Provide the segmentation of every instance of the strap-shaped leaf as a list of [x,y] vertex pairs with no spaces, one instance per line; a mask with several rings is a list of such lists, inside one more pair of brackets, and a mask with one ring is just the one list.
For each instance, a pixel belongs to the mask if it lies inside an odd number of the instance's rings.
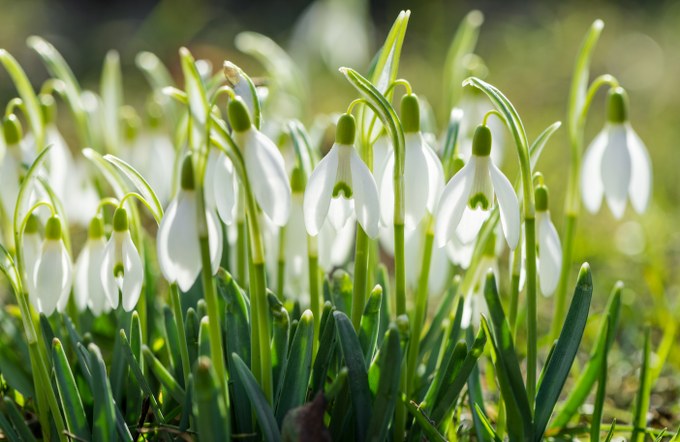
[[652,384],[651,380],[650,359],[651,355],[650,332],[649,327],[645,332],[643,350],[638,389],[636,396],[632,422],[633,426],[631,441],[636,442],[643,442],[645,439],[647,418],[647,413],[649,409]]
[[455,35],[450,44],[444,64],[443,81],[443,94],[444,98],[443,103],[447,112],[460,101],[461,91],[461,83],[468,74],[468,69],[465,63],[466,57],[474,51],[477,41],[480,27],[483,23],[484,19],[483,13],[477,10],[471,10],[463,19],[459,25]]
[[[560,411],[553,420],[550,428],[563,428],[571,419],[586,399],[599,375],[602,361],[602,355],[610,349],[618,327],[621,305],[621,296],[622,284],[616,284],[609,298],[608,303],[601,321],[595,345],[586,364],[571,390],[567,398],[562,404]],[[607,324],[607,317],[611,318],[611,331],[608,338],[605,332]]]
[[518,411],[522,417],[522,421],[524,426],[525,434],[529,434],[531,429],[531,418],[532,414],[522,377],[520,368],[513,342],[512,334],[501,303],[495,279],[493,272],[489,271],[486,277],[484,292],[485,297],[493,325],[493,332],[498,352],[499,368],[503,370],[507,378],[513,397],[516,402]]
[[391,324],[383,341],[376,363],[379,368],[380,373],[380,377],[376,394],[371,413],[371,420],[368,429],[367,440],[372,441],[381,441],[385,440],[391,420],[394,414],[398,393],[402,362],[399,333],[396,325]]
[[348,316],[342,312],[334,311],[334,316],[338,338],[342,352],[344,362],[348,369],[349,387],[351,394],[353,412],[356,424],[355,431],[355,439],[360,442],[365,441],[368,428],[371,418],[371,406],[372,402],[368,382],[368,377],[363,354],[359,341],[351,322]]
[[36,147],[40,148],[44,141],[44,124],[40,104],[31,84],[22,67],[11,54],[4,49],[0,49],[0,60],[9,74],[26,108],[27,115],[31,131],[34,135],[36,140]]
[[92,377],[92,390],[94,401],[93,418],[93,441],[107,441],[114,440],[116,432],[116,408],[110,384],[107,376],[105,364],[99,349],[96,345],[90,344],[88,348],[90,356],[89,358]]
[[431,419],[426,415],[423,410],[416,405],[413,401],[406,400],[404,395],[402,395],[402,400],[407,410],[415,419],[427,437],[427,440],[442,442],[448,440],[442,436],[433,424]]
[[123,350],[123,354],[130,368],[131,372],[140,388],[149,399],[150,405],[157,419],[161,422],[165,422],[165,418],[147,380],[142,372],[139,359],[134,354],[131,346],[123,329],[121,329],[120,332]]
[[179,403],[183,405],[185,398],[185,392],[172,375],[160,361],[156,358],[148,347],[144,345],[142,351],[145,359],[152,372],[158,380],[168,391],[171,397]]
[[119,152],[121,148],[122,132],[120,118],[120,110],[123,104],[123,92],[122,75],[120,65],[120,58],[118,52],[114,50],[110,50],[106,55],[102,69],[100,89],[102,104],[102,112],[103,120],[102,129],[103,141],[107,152],[111,153]]
[[332,356],[335,354],[336,340],[335,320],[332,313],[333,308],[329,301],[324,306],[324,315],[327,319],[322,323],[320,328],[321,332],[317,354],[314,360],[311,384],[312,395],[323,389],[325,382],[327,373],[332,360]]
[[233,362],[236,374],[242,381],[249,399],[259,422],[259,426],[265,441],[279,441],[281,438],[277,422],[272,409],[262,390],[249,369],[240,357],[236,353],[232,353],[231,358]]
[[62,81],[65,87],[64,91],[66,99],[77,123],[81,146],[92,146],[92,141],[88,116],[81,99],[82,91],[78,82],[75,76],[63,57],[54,46],[42,38],[37,36],[32,36],[27,39],[28,46],[35,50],[41,58],[52,76]]
[[83,439],[87,439],[91,436],[81,397],[67,358],[60,340],[55,338],[52,347],[52,356],[54,363],[56,382],[58,391],[65,417],[67,427],[72,434]]
[[562,122],[558,121],[553,123],[544,130],[534,141],[531,145],[529,149],[530,156],[530,160],[532,171],[535,167],[542,153],[544,148],[551,137],[561,126]]
[[574,295],[561,333],[559,337],[552,356],[545,371],[544,377],[536,397],[536,412],[534,426],[534,441],[540,441],[550,417],[561,392],[574,360],[582,338],[588,316],[593,289],[590,269],[587,263],[582,266],[578,277]]
[[196,122],[203,126],[207,123],[209,110],[209,104],[204,86],[199,73],[196,67],[194,59],[189,50],[185,48],[180,48],[180,55],[181,65],[185,83],[185,91],[188,98],[189,108],[192,116]]
[[[597,390],[593,410],[591,422],[591,429],[590,433],[592,441],[599,441],[601,421],[603,413],[604,404],[606,393],[606,388],[608,369],[607,362],[608,348],[605,346],[602,356],[603,363],[601,364]],[[606,321],[605,336],[609,337],[611,330],[611,318],[607,314]]]
[[310,378],[312,357],[312,352],[314,332],[314,319],[311,310],[306,310],[302,315],[298,323],[291,345],[282,385],[281,392],[276,409],[277,422],[282,423],[287,412],[303,404],[305,399]]
[[371,291],[361,319],[359,331],[359,340],[361,347],[364,352],[364,356],[367,367],[373,358],[373,356],[376,346],[379,324],[379,318],[382,300],[382,288],[377,286]]
[[155,192],[146,180],[133,166],[121,159],[111,154],[107,154],[103,158],[117,168],[123,175],[129,179],[145,200],[145,205],[148,207],[157,223],[160,224],[163,214],[163,209],[161,204],[157,197]]
[[225,409],[225,403],[221,393],[222,389],[209,358],[205,357],[201,357],[196,365],[194,376],[194,394],[193,413],[200,440],[210,442],[229,441],[231,436],[229,429],[229,417]]

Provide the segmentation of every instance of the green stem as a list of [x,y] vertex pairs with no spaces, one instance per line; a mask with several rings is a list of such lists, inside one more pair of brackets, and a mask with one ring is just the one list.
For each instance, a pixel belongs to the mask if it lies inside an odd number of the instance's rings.
[[527,358],[527,394],[531,409],[533,409],[536,391],[536,372],[537,350],[537,301],[536,254],[535,231],[535,219],[533,218],[525,218],[526,248],[527,298],[527,327],[528,335]]
[[[318,349],[319,342],[318,342],[320,330],[321,307],[320,290],[320,282],[318,262],[318,256],[312,254],[311,249],[308,257],[309,271],[310,307],[313,314],[314,320],[313,356],[314,358]],[[316,240],[316,238],[308,238],[308,245],[311,240]]]
[[254,314],[258,316],[258,325],[259,329],[258,334],[259,346],[260,384],[270,404],[273,404],[273,379],[271,359],[270,334],[270,326],[265,303],[266,298],[266,278],[264,266],[262,262],[258,263],[251,261],[250,270],[251,296],[251,303],[256,302],[257,308]]
[[394,226],[395,234],[395,284],[396,306],[396,315],[398,316],[406,314],[406,292],[405,269],[405,252],[404,229],[404,224],[395,224]]
[[285,299],[284,293],[285,283],[285,255],[286,233],[286,227],[279,227],[279,241],[277,271],[277,292],[278,296],[281,300]]
[[246,288],[247,286],[246,276],[247,256],[247,228],[244,220],[239,220],[237,223],[237,231],[236,250],[237,248],[236,260],[237,280],[242,287]]
[[420,350],[420,339],[426,315],[428,295],[428,286],[434,237],[434,233],[432,229],[432,219],[431,217],[425,235],[423,258],[418,283],[415,306],[415,311],[411,319],[412,323],[410,344],[408,350],[407,370],[406,383],[409,389],[406,393],[409,394],[413,393],[415,385],[414,379]]
[[170,291],[171,295],[170,300],[178,330],[180,350],[180,355],[185,389],[189,384],[190,362],[184,322],[184,317],[182,309],[179,289],[176,283],[172,283],[170,286]]
[[[229,408],[230,410],[228,383],[228,374],[225,367],[225,361],[223,348],[220,315],[220,310],[215,283],[212,274],[212,270],[205,204],[203,186],[199,185],[197,188],[197,208],[198,212],[197,216],[198,234],[201,255],[202,273],[202,282],[208,315],[210,340],[210,349],[215,370],[217,376],[221,385],[225,405],[226,415],[230,415]],[[230,426],[229,418],[227,418],[226,425]],[[179,340],[182,341],[182,335]]]
[[357,223],[354,270],[353,293],[351,319],[355,330],[359,331],[361,318],[366,300],[366,295],[369,247],[368,237],[361,225]]

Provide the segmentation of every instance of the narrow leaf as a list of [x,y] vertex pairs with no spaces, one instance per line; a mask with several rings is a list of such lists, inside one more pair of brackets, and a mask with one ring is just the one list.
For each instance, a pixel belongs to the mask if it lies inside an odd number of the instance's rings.
[[92,384],[94,401],[93,420],[93,441],[102,441],[102,442],[114,440],[116,432],[116,408],[110,384],[107,376],[105,364],[99,349],[96,345],[90,344],[88,348],[90,355],[90,367],[92,371]]
[[163,214],[163,208],[154,191],[143,176],[133,167],[128,163],[121,159],[111,154],[107,154],[103,158],[117,168],[123,175],[129,179],[145,200],[145,205],[149,208],[157,223],[160,224]]
[[148,347],[144,345],[142,349],[143,354],[152,372],[158,380],[168,391],[171,397],[180,404],[183,404],[185,399],[185,392],[172,375],[160,361],[156,358]]
[[201,441],[216,442],[226,441],[230,440],[231,436],[228,425],[228,418],[224,405],[224,400],[221,396],[221,388],[213,367],[209,358],[205,357],[200,357],[196,366],[194,377],[194,395],[195,399],[193,407],[193,412],[199,437]]
[[54,365],[57,388],[59,395],[67,426],[70,433],[80,438],[87,439],[91,437],[89,428],[82,401],[72,372],[67,358],[60,340],[55,338],[52,347],[52,354]]
[[380,378],[375,398],[371,412],[371,418],[366,439],[370,441],[383,441],[387,436],[389,425],[393,417],[399,391],[399,386],[402,362],[399,333],[396,325],[392,324],[388,330],[381,346],[378,358],[377,365],[380,371]]
[[632,422],[633,426],[631,441],[636,442],[643,442],[645,439],[647,420],[647,413],[649,409],[651,390],[652,387],[651,382],[650,357],[651,359],[650,329],[645,330],[642,364],[640,370],[639,384],[636,396],[635,405]]

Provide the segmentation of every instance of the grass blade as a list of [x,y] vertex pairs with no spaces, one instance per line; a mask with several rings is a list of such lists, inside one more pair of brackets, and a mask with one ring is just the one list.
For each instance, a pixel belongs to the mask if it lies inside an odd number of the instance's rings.
[[379,381],[376,394],[371,413],[371,420],[369,425],[366,439],[369,441],[385,441],[390,423],[394,414],[398,394],[402,363],[402,358],[399,333],[396,325],[392,324],[388,329],[375,364],[379,370]]
[[359,341],[364,354],[364,359],[367,367],[373,358],[376,346],[380,319],[380,312],[382,300],[382,288],[377,284],[370,294],[360,321],[359,336]]
[[639,386],[636,397],[633,418],[633,429],[631,441],[636,442],[643,442],[645,438],[646,418],[649,407],[651,390],[652,386],[651,381],[650,359],[651,355],[650,340],[650,331],[648,328],[645,332],[642,364],[640,370],[640,377]]
[[152,372],[158,380],[168,391],[171,397],[180,404],[183,404],[185,400],[185,392],[172,375],[160,361],[156,358],[148,347],[145,344],[142,348],[143,355]]
[[245,387],[246,392],[257,417],[264,440],[269,441],[279,441],[281,438],[277,422],[272,409],[263,392],[248,367],[236,353],[232,353],[231,356],[237,377],[239,377]]
[[353,412],[356,424],[355,431],[355,439],[360,442],[365,440],[368,428],[371,418],[371,404],[372,402],[368,382],[368,377],[363,355],[358,339],[351,322],[347,315],[339,311],[333,313],[337,329],[338,338],[346,366],[348,370],[349,386],[351,394]]
[[92,440],[104,442],[114,440],[116,432],[116,407],[111,388],[106,371],[106,366],[99,349],[95,344],[90,344],[88,348],[90,356],[90,366],[92,377],[92,387],[94,400],[93,421],[93,429]]
[[298,324],[291,346],[282,384],[281,393],[277,403],[276,412],[277,421],[281,424],[287,412],[299,406],[304,403],[310,378],[312,354],[314,325],[314,320],[311,310],[306,310],[302,315]]
[[[600,429],[603,412],[606,390],[607,375],[608,369],[607,362],[608,350],[605,345],[602,356],[601,354],[602,362],[600,372],[600,376],[598,380],[598,386],[595,399],[591,422],[591,431],[590,433],[592,441],[598,441],[600,436]],[[611,319],[608,315],[606,318],[606,329],[605,336],[608,338],[611,331],[610,325],[611,323]]]
[[545,371],[544,377],[536,397],[536,412],[534,426],[534,440],[539,441],[544,433],[550,417],[563,387],[579,348],[588,316],[593,289],[590,268],[587,263],[582,266],[578,277],[574,295],[561,332],[551,358]]
[[54,364],[55,374],[57,387],[68,430],[75,436],[85,439],[92,437],[90,431],[84,409],[82,400],[79,393],[75,379],[72,372],[61,342],[58,338],[54,338],[52,348],[52,356]]
[[137,383],[146,396],[149,398],[151,408],[152,408],[157,419],[161,422],[165,422],[165,418],[148,382],[147,381],[142,371],[140,364],[141,359],[137,359],[137,357],[134,353],[132,348],[125,334],[124,330],[120,330],[120,334],[123,347],[123,354]]

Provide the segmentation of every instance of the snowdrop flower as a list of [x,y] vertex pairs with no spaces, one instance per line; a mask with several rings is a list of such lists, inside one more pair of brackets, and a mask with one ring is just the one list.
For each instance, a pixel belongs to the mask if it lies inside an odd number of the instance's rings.
[[581,179],[581,192],[585,206],[592,214],[599,210],[604,196],[611,211],[615,218],[622,218],[628,197],[637,213],[642,213],[647,207],[651,190],[651,162],[645,146],[628,122],[628,110],[627,95],[621,87],[610,90],[608,95],[607,112],[607,123],[588,148],[584,157]]
[[98,316],[109,311],[111,306],[104,287],[101,272],[106,243],[104,233],[104,226],[101,217],[97,216],[90,221],[88,233],[88,238],[76,262],[75,270],[74,293],[75,304],[79,311],[83,311],[87,306],[94,316]]
[[67,304],[72,282],[72,264],[68,253],[62,240],[62,228],[60,219],[56,216],[51,216],[47,221],[45,228],[45,240],[42,247],[42,251],[35,268],[33,279],[34,299],[36,309],[47,316],[51,315],[57,307],[62,312]]
[[305,192],[303,206],[305,225],[310,236],[317,236],[329,216],[337,231],[343,227],[352,214],[356,215],[357,220],[369,237],[374,238],[378,237],[380,216],[379,201],[376,183],[368,168],[359,156],[353,146],[355,135],[355,121],[353,116],[344,113],[338,120],[336,132],[336,140],[330,151],[319,163],[309,178]]
[[548,189],[543,185],[539,185],[535,191],[536,222],[537,230],[537,247],[539,280],[541,291],[544,295],[549,296],[555,291],[558,282],[561,269],[562,259],[562,251],[560,239],[556,229],[551,220],[548,208]]
[[[231,225],[236,217],[237,181],[236,176],[232,162],[223,152],[218,152],[211,171],[206,170],[205,183],[212,183],[212,188],[205,192],[207,196],[212,191],[214,205],[221,220],[227,225]],[[211,150],[211,155],[213,155],[214,150]],[[211,163],[209,158],[209,165]]]
[[291,199],[291,189],[285,169],[283,157],[274,143],[252,125],[247,106],[241,98],[235,97],[229,101],[228,108],[229,123],[233,129],[233,139],[242,152],[251,188],[255,198],[263,211],[275,225],[282,226],[286,224],[290,213]]
[[[489,156],[491,151],[491,132],[488,127],[480,124],[475,132],[470,160],[448,183],[441,196],[436,214],[435,236],[438,246],[442,247],[453,238],[464,214],[466,207],[470,209],[481,209],[485,212],[489,212],[493,207],[495,193],[498,201],[503,232],[508,245],[513,250],[518,244],[520,233],[520,220],[518,199],[510,182],[495,165]],[[481,218],[477,215],[471,215],[475,224],[481,224]]]
[[[187,156],[183,161],[179,191],[165,212],[158,231],[157,244],[157,253],[161,270],[166,280],[172,283],[176,282],[181,290],[185,292],[191,288],[201,271],[202,266],[197,217],[197,195],[195,189],[193,166],[191,157]],[[216,215],[211,208],[206,207],[206,216],[208,231],[208,238],[212,272],[216,274],[221,260],[223,243],[222,230]]]
[[41,224],[38,216],[31,212],[26,223],[23,236],[23,260],[26,278],[26,288],[28,292],[30,300],[37,307],[37,300],[35,297],[34,283],[33,278],[41,252],[42,246],[42,239],[39,231]]
[[114,213],[113,220],[113,231],[106,245],[100,274],[104,289],[112,308],[118,308],[119,298],[122,294],[122,304],[125,311],[132,311],[140,297],[143,282],[144,270],[140,255],[131,238],[127,213],[124,208],[118,207]]
[[[401,103],[401,119],[403,127],[405,140],[404,186],[405,190],[405,229],[410,231],[416,227],[427,213],[432,214],[440,192],[444,185],[443,168],[439,159],[435,153],[425,142],[420,130],[420,117],[419,104],[416,95],[412,94],[403,96]],[[394,216],[394,187],[393,174],[395,163],[394,149],[388,155],[380,184],[380,204],[382,220],[384,224],[392,224]]]

